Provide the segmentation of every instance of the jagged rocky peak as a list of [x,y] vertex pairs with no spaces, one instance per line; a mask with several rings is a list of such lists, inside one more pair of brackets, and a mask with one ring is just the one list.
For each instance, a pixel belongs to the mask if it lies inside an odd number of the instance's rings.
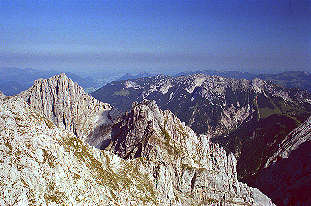
[[[184,127],[178,119],[168,111],[160,111],[153,102],[146,102],[134,106],[133,115],[127,114],[136,118],[132,127],[125,137],[135,137],[132,132],[139,128],[145,128],[143,118],[147,118],[147,123],[155,118],[149,128],[155,132],[150,138],[149,143],[153,148],[151,154],[155,155],[125,160],[107,151],[101,151],[89,146],[78,138],[70,131],[58,127],[19,97],[15,96],[0,102],[0,155],[0,190],[3,195],[0,201],[0,205],[53,205],[57,204],[80,205],[187,205],[245,205],[272,205],[271,201],[258,190],[237,182],[235,168],[235,159],[233,155],[228,156],[219,146],[211,143],[204,137],[197,137],[190,128]],[[180,134],[176,132],[179,127],[185,131]],[[172,134],[175,128],[176,135]]]
[[186,126],[171,112],[167,110],[163,111],[152,101],[145,100],[141,103],[134,102],[130,111],[126,113],[111,127],[111,131],[106,135],[105,140],[106,149],[111,151],[124,159],[145,159],[149,173],[153,175],[156,191],[160,192],[161,199],[173,203],[175,197],[180,197],[184,205],[192,204],[197,205],[220,204],[238,205],[242,204],[255,205],[273,205],[271,201],[257,189],[251,188],[237,180],[236,165],[236,160],[232,153],[228,155],[218,144],[215,144],[210,141],[210,136],[201,135],[197,136],[192,129]]
[[[202,74],[191,75],[175,77],[159,77],[143,78],[134,80],[115,82],[106,85],[92,94],[96,98],[101,99],[121,109],[130,110],[130,105],[135,101],[139,102],[144,99],[155,100],[160,109],[168,109],[198,134],[208,134],[213,136],[212,141],[218,143],[225,148],[228,153],[233,153],[238,161],[237,168],[239,180],[248,183],[259,170],[263,169],[267,161],[276,151],[279,145],[290,131],[296,128],[311,115],[311,93],[297,89],[288,89],[257,78],[252,80],[227,78],[216,76],[210,76]],[[150,143],[140,149],[130,136],[126,139],[122,138],[112,144],[113,148],[122,156],[130,157],[140,155],[144,152],[152,154],[152,150],[148,149]],[[124,127],[121,131],[117,126],[113,134],[121,133],[122,135],[133,129]],[[112,138],[108,136],[102,142],[103,147],[107,146]],[[129,150],[119,150],[118,148],[129,147]],[[127,122],[121,122],[119,126],[125,126]],[[131,119],[131,110],[126,118]],[[158,125],[153,120],[153,125]]]
[[256,78],[251,81],[252,87],[253,90],[258,93],[262,93],[264,91],[265,81],[261,79],[257,78]]
[[99,101],[85,93],[82,87],[81,87],[70,79],[63,73],[62,74],[54,76],[48,79],[39,79],[34,82],[34,85],[27,90],[19,94],[31,107],[37,110],[57,125],[73,132],[80,138],[85,138],[97,125],[102,123],[106,111],[111,110],[111,105]]
[[[271,83],[257,78],[253,80],[225,78],[220,76],[210,76],[202,74],[173,77],[165,76],[160,76],[115,82],[106,85],[92,94],[95,98],[109,103],[122,111],[128,111],[134,101],[140,102],[145,99],[155,100],[161,109],[168,109],[189,126],[197,133],[201,134],[208,133],[218,134],[219,135],[228,133],[238,127],[248,118],[258,112],[258,110],[263,111],[264,117],[272,113],[283,109],[290,104],[297,104],[311,103],[311,95],[301,91],[296,91],[282,88]],[[279,102],[285,106],[282,109],[274,108],[279,106]]]
[[[69,131],[57,127],[52,122],[28,105],[25,101],[18,97],[12,97],[0,102],[0,183],[0,205],[120,205],[154,205],[160,201],[158,193],[154,188],[154,184],[146,172],[147,171],[140,160],[125,161],[117,156],[105,151],[100,151],[88,145]],[[170,202],[162,202],[167,206]]]

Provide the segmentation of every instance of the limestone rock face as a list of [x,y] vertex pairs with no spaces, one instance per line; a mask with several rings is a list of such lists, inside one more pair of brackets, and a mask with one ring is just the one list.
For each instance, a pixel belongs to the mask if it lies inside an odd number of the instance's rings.
[[[240,79],[226,78],[219,76],[210,76],[202,74],[196,74],[182,76],[172,77],[161,75],[145,78],[114,82],[106,85],[92,94],[96,98],[124,110],[130,110],[131,104],[135,101],[140,102],[146,99],[151,100],[155,100],[160,109],[164,110],[168,109],[173,113],[183,122],[194,130],[198,134],[209,134],[213,136],[212,141],[219,144],[226,149],[227,153],[233,153],[237,159],[238,179],[244,182],[252,181],[253,177],[259,170],[263,169],[267,161],[277,151],[278,147],[292,130],[296,128],[308,118],[311,114],[311,94],[307,91],[296,89],[287,89],[281,86],[276,85],[269,81],[265,81],[258,78],[252,80]],[[104,147],[109,141],[102,141]],[[118,132],[117,128],[113,131]]]
[[35,81],[33,86],[19,95],[21,97],[33,108],[40,112],[40,113],[60,127],[61,127],[73,132],[77,136],[83,139],[88,136],[91,131],[97,126],[109,120],[106,117],[106,112],[112,109],[110,105],[99,101],[85,93],[82,87],[81,87],[70,79],[63,73],[47,79],[40,79]]
[[154,101],[145,101],[140,104],[134,103],[132,110],[125,114],[111,127],[111,131],[106,134],[106,149],[126,159],[144,158],[148,164],[148,169],[153,176],[155,184],[156,191],[159,191],[162,200],[175,204],[174,198],[178,197],[182,200],[183,204],[208,205],[210,204],[225,205],[273,205],[270,199],[257,190],[237,181],[236,160],[233,154],[227,155],[225,150],[210,141],[210,136],[203,135],[197,136],[193,131],[183,123],[173,114],[169,110],[164,111],[160,110]]
[[158,194],[155,190],[154,185],[146,173],[143,165],[140,160],[126,161],[106,151],[101,151],[89,146],[69,131],[57,127],[50,121],[36,111],[29,107],[27,103],[17,97],[12,97],[0,102],[0,198],[0,205],[117,205],[129,205],[133,204],[142,205],[156,205]]
[[[8,97],[0,101],[0,159],[0,177],[1,205],[10,205],[14,204],[25,205],[36,204],[40,205],[59,204],[72,205],[172,205],[249,205],[266,206],[273,205],[270,199],[261,193],[258,189],[252,188],[238,181],[236,167],[237,162],[233,154],[228,154],[218,144],[212,143],[210,135],[196,135],[194,131],[181,122],[173,113],[167,110],[163,111],[154,102],[146,100],[139,104],[134,102],[131,111],[118,118],[111,106],[100,102],[86,94],[83,89],[62,74],[45,80],[41,79],[36,81],[33,87],[15,97]],[[171,85],[164,85],[161,90],[164,94],[170,89]],[[205,78],[196,80],[196,84],[201,85]],[[259,82],[256,87],[259,91],[263,85]],[[107,151],[102,151],[88,145],[87,143],[96,147]],[[138,87],[134,83],[127,86]]]
[[[141,117],[155,118],[154,124],[158,121],[157,125],[149,126],[154,132],[149,141],[150,152],[131,160],[125,160],[107,151],[101,151],[89,146],[78,138],[71,132],[58,127],[38,112],[32,108],[23,100],[17,97],[10,97],[0,103],[0,183],[1,205],[55,205],[59,204],[72,205],[208,205],[258,205],[272,205],[271,201],[258,190],[238,182],[236,178],[235,159],[233,155],[226,155],[225,151],[218,146],[212,143],[204,136],[197,137],[190,128],[184,126],[171,112],[159,110],[152,102],[134,106]],[[132,127],[145,128],[141,121]],[[178,133],[177,128],[181,130],[182,134]]]
[[310,153],[311,149],[311,117],[289,134],[280,145],[277,151],[267,162],[264,169],[257,174],[253,179],[252,185],[259,188],[272,198],[274,202],[278,205],[292,206],[293,205],[311,205],[311,199],[310,195],[311,187],[311,157]]

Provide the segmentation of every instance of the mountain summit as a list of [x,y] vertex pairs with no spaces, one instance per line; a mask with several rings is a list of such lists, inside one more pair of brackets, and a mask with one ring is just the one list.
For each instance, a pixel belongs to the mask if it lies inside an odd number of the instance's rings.
[[[238,181],[236,170],[236,159],[217,144],[212,143],[209,136],[195,134],[192,129],[186,126],[171,111],[162,111],[152,100],[133,104],[132,110],[116,119],[108,118],[110,122],[106,124],[99,120],[98,116],[107,114],[111,107],[86,95],[80,87],[62,74],[45,80],[41,79],[35,82],[34,86],[20,95],[0,100],[0,131],[2,137],[0,141],[1,151],[0,167],[1,173],[0,179],[2,183],[0,188],[5,198],[1,200],[1,204],[12,204],[17,203],[21,205],[38,204],[60,204],[107,205],[111,204],[128,205],[134,204],[141,205],[224,205],[249,205],[266,206],[273,205],[270,199],[258,190]],[[87,144],[90,136],[106,142],[100,146],[107,151],[101,151]],[[101,133],[94,132],[99,128]]]
[[110,105],[99,101],[85,93],[82,87],[81,87],[70,79],[63,73],[47,79],[40,79],[35,81],[33,86],[27,90],[19,94],[31,107],[39,112],[58,126],[73,132],[77,136],[81,138],[86,138],[88,135],[96,126],[104,121],[102,117],[106,115],[104,113],[112,109]]
[[[308,117],[302,113],[307,110],[304,105],[306,103],[311,103],[311,95],[305,91],[294,89],[288,89],[275,85],[270,82],[256,78],[252,80],[226,78],[219,76],[210,76],[202,74],[195,74],[193,75],[172,77],[160,75],[154,77],[142,78],[134,80],[118,81],[108,84],[91,94],[97,99],[108,103],[122,111],[127,111],[131,106],[134,101],[140,102],[144,99],[155,100],[161,109],[167,109],[171,111],[197,133],[210,133],[219,135],[228,133],[234,129],[238,128],[246,119],[258,114],[259,118],[265,118],[273,113],[277,113],[295,115],[299,121],[303,121]],[[304,111],[298,111],[293,112],[285,111],[287,107],[296,108],[302,106]],[[280,106],[278,102],[285,106]]]
[[[262,188],[266,189],[264,181],[258,180],[258,184],[254,184],[258,175],[265,169],[266,165],[278,152],[283,142],[289,142],[289,146],[295,142],[288,141],[290,132],[304,123],[311,114],[311,94],[305,90],[295,89],[289,89],[258,78],[251,80],[226,78],[218,76],[210,76],[202,74],[174,77],[159,75],[154,77],[115,82],[106,85],[92,94],[96,98],[107,102],[116,107],[129,112],[124,118],[129,120],[140,119],[136,116],[129,118],[132,113],[131,106],[135,101],[139,102],[145,99],[154,100],[161,110],[168,109],[183,122],[198,134],[202,133],[210,137],[211,141],[220,145],[229,153],[233,153],[237,161],[237,174],[240,181]],[[111,146],[118,154],[127,158],[145,152],[151,152],[146,141],[141,148],[131,140],[131,135],[127,138],[121,138],[112,142]],[[124,150],[120,153],[119,148],[135,148],[131,154]],[[125,135],[126,131],[115,129],[115,134]],[[126,125],[134,125],[130,123],[120,122],[116,128]],[[132,136],[136,136],[142,132],[141,128],[138,133]],[[278,199],[278,196],[273,196],[274,192],[271,197]],[[300,188],[305,188],[301,183]],[[131,132],[133,127],[129,127]],[[274,170],[279,173],[282,171]]]

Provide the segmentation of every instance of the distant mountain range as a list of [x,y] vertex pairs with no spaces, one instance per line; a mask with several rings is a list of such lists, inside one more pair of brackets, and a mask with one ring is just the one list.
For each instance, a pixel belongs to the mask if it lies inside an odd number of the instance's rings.
[[[42,71],[36,70],[29,68],[25,69],[15,68],[0,68],[0,90],[6,95],[15,95],[27,89],[33,85],[34,80],[36,80],[42,78],[48,78],[55,75],[59,74],[61,72],[55,71]],[[85,78],[70,72],[66,74],[72,79],[84,88],[84,89],[94,91],[94,89],[99,87],[95,80],[89,77]]]
[[299,71],[288,71],[290,72],[286,72],[275,74],[265,74],[257,75],[257,77],[262,79],[264,80],[268,80],[288,88],[298,88],[305,89],[309,91],[311,91],[311,74],[307,72]]
[[[15,96],[6,96],[0,92],[0,130],[3,137],[0,143],[2,150],[0,157],[1,182],[0,191],[6,194],[0,201],[4,205],[10,205],[16,202],[21,205],[30,202],[34,204],[75,204],[108,205],[113,204],[126,205],[130,202],[140,205],[154,205],[158,203],[165,205],[241,205],[270,206],[274,205],[269,198],[279,206],[310,205],[311,165],[310,147],[311,137],[311,93],[305,90],[282,87],[271,82],[256,78],[251,80],[227,78],[202,74],[182,75],[174,77],[161,75],[136,79],[114,82],[93,93],[97,100],[86,93],[83,88],[63,74],[46,79],[37,79],[31,87]],[[127,107],[121,115],[109,104],[99,101],[99,96],[104,102],[111,101],[114,105]]]
[[140,78],[149,77],[156,76],[157,74],[150,73],[144,72],[134,75],[129,73],[127,73],[114,81],[121,81],[125,80],[136,79]]
[[[307,72],[301,71],[289,71],[273,74],[254,74],[249,72],[233,71],[228,71],[206,70],[200,70],[196,71],[189,71],[177,73],[172,75],[167,75],[174,77],[180,76],[184,76],[196,74],[203,74],[213,76],[219,76],[227,78],[242,79],[253,80],[251,79],[259,78],[265,80],[274,82],[276,84],[289,88],[298,88],[305,89],[311,92],[311,74]],[[114,81],[121,81],[133,79],[138,79],[140,78],[156,76],[158,74],[143,72],[136,75],[131,74],[127,73]]]
[[[268,80],[285,87],[290,88],[302,88],[311,91],[311,76],[309,73],[300,71],[292,71],[275,74],[261,74],[257,75],[248,72],[232,71],[201,70],[199,71],[195,71],[183,72],[172,75],[172,77],[183,76],[194,74],[199,74],[199,73],[213,76],[215,75],[230,78],[251,80],[255,78],[259,78],[264,80]],[[29,68],[24,69],[11,67],[12,68],[0,68],[0,90],[6,95],[15,95],[29,88],[33,84],[34,80],[41,78],[47,78],[59,74],[59,71],[42,71]],[[121,81],[133,79],[137,79],[147,77],[153,77],[159,74],[144,72],[136,74],[127,73],[120,77],[116,76],[106,76],[105,74],[95,75],[85,73],[81,74],[77,74],[70,72],[66,72],[67,76],[84,88],[84,90],[88,93],[92,92],[108,83],[112,81]]]
[[178,73],[172,76],[185,76],[195,74],[203,74],[213,76],[215,75],[224,77],[228,78],[243,79],[251,80],[257,77],[257,75],[248,72],[232,71],[225,71],[207,70],[201,70],[197,71],[193,71],[185,72]]
[[311,91],[311,74],[307,72],[301,71],[290,71],[274,74],[253,74],[248,72],[232,71],[226,71],[206,70],[202,70],[198,71],[194,71],[177,73],[175,76],[189,75],[194,74],[199,74],[199,73],[213,76],[215,75],[224,77],[228,78],[243,79],[251,80],[255,78],[259,78],[265,80],[271,81],[282,86],[289,88],[298,88],[305,89],[309,91]]
[[186,126],[170,111],[163,111],[152,101],[145,101],[133,105],[132,110],[113,120],[111,113],[113,111],[111,106],[97,100],[85,93],[83,89],[64,74],[61,74],[50,78],[37,80],[32,87],[16,96],[6,97],[0,93],[0,129],[1,133],[0,146],[0,193],[4,194],[0,200],[1,205],[122,205],[233,205],[274,206],[271,200],[256,188],[252,188],[238,181],[236,169],[236,160],[233,154],[227,154],[223,148],[212,142],[210,135],[196,135],[192,129]]
[[[122,81],[115,81],[90,94],[100,101],[104,101],[123,111],[128,111],[133,105],[146,99],[155,101],[161,110],[169,110],[199,134],[208,134],[213,136],[212,141],[221,145],[226,149],[228,153],[233,153],[237,159],[237,170],[239,180],[252,184],[257,179],[256,175],[265,169],[265,165],[278,150],[281,144],[288,139],[289,133],[302,124],[311,114],[311,95],[308,91],[295,88],[288,88],[257,78],[250,80],[243,78],[236,79],[202,74],[187,75],[183,74],[172,77],[163,75]],[[285,73],[274,76],[279,79],[289,75],[301,77],[299,72]],[[270,196],[279,202],[280,194]],[[257,183],[256,187],[261,187],[265,193],[266,187]],[[259,178],[269,178],[264,175]],[[234,73],[235,77],[240,73]],[[303,76],[309,76],[305,72]],[[287,196],[292,198],[293,194]]]

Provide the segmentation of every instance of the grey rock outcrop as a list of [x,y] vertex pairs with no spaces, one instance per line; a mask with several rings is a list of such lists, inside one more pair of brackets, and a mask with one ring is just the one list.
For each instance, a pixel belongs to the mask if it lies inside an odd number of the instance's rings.
[[24,101],[17,97],[10,97],[4,101],[0,101],[0,198],[0,205],[98,205],[155,205],[157,201],[158,193],[154,190],[154,186],[140,161],[136,160],[130,161],[125,161],[117,156],[105,151],[101,151],[89,146],[71,132],[57,127],[48,119],[37,111],[33,109]]
[[[31,107],[21,98],[17,96],[8,98],[0,103],[0,187],[0,205],[55,205],[59,204],[72,205],[202,205],[259,205],[264,206],[273,205],[269,199],[258,190],[250,187],[237,181],[235,165],[236,161],[233,155],[227,155],[225,151],[216,144],[211,143],[207,136],[196,136],[192,130],[184,125],[170,111],[162,111],[152,102],[134,105],[133,114],[126,114],[127,118],[120,118],[126,122],[135,117],[130,130],[123,126],[125,145],[132,149],[124,153],[120,152],[119,155],[137,153],[135,144],[145,137],[140,134],[150,134],[147,143],[149,151],[145,150],[138,157],[131,160],[125,160],[107,151],[101,151],[89,146],[70,131],[56,126],[37,110]],[[117,137],[111,134],[110,150],[116,152],[125,149],[114,144]],[[141,138],[136,141],[136,135]],[[144,129],[148,132],[141,133]]]
[[[173,113],[183,122],[194,130],[198,134],[207,134],[212,135],[212,141],[224,147],[228,153],[233,153],[238,161],[237,165],[238,179],[246,183],[252,180],[254,175],[265,166],[267,160],[277,152],[279,146],[290,132],[306,120],[311,114],[311,94],[306,91],[297,89],[289,89],[276,85],[269,81],[265,81],[258,78],[251,80],[226,78],[219,76],[210,76],[202,74],[191,75],[172,77],[161,75],[153,77],[131,80],[114,82],[106,85],[92,94],[93,96],[121,109],[128,110],[133,101],[141,102],[144,99],[155,100],[160,109],[168,109]],[[119,140],[120,142],[114,143],[118,147],[124,148],[123,144],[129,146],[127,142]],[[118,126],[122,127],[129,123],[120,123],[113,131],[115,133],[127,131],[119,131]],[[103,147],[107,145],[109,141],[101,141]]]
[[103,103],[85,93],[82,87],[81,87],[70,79],[63,73],[62,74],[54,76],[48,79],[40,79],[35,81],[33,86],[18,95],[24,99],[31,107],[35,109],[58,126],[73,132],[77,136],[82,139],[86,138],[95,127],[110,120],[106,118],[107,112],[112,108],[109,104]]
[[142,158],[146,159],[147,168],[153,176],[156,190],[160,193],[161,199],[176,205],[174,198],[178,197],[182,200],[183,204],[207,205],[211,204],[218,205],[273,205],[270,199],[264,195],[257,189],[251,188],[237,180],[236,165],[236,160],[233,154],[226,155],[225,150],[210,141],[210,136],[201,135],[197,136],[193,131],[183,123],[173,114],[169,110],[164,111],[160,110],[154,101],[145,101],[140,104],[134,103],[132,110],[122,116],[119,121],[112,126],[110,131],[106,133],[105,140],[106,150],[109,150],[125,159],[133,159]]
[[304,143],[311,141],[311,117],[309,117],[306,121],[297,128],[294,130],[289,134],[287,136],[279,146],[279,147],[276,153],[270,158],[269,159],[266,164],[265,167],[266,168],[280,159],[289,158],[290,154],[294,151],[296,150]]

